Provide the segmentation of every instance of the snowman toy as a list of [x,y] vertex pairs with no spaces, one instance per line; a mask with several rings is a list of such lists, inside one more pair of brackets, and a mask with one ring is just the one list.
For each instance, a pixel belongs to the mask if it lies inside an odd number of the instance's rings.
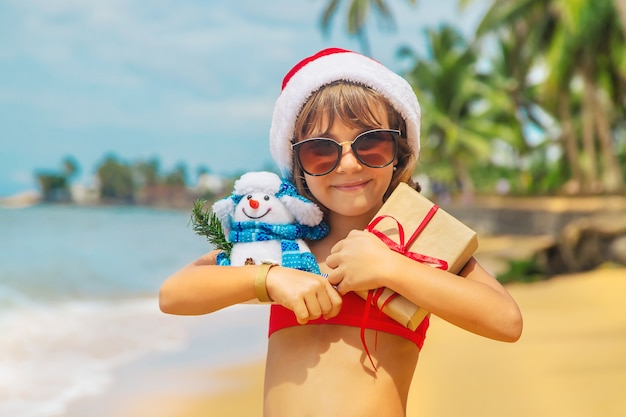
[[323,221],[323,213],[317,205],[299,194],[293,184],[271,172],[247,172],[236,181],[231,195],[215,202],[212,207],[213,212],[219,220],[227,240],[233,244],[229,258],[223,251],[218,257],[218,265],[231,265],[236,266],[266,263],[272,263],[292,268],[320,274],[318,265],[305,240],[316,240],[328,235],[328,226]]

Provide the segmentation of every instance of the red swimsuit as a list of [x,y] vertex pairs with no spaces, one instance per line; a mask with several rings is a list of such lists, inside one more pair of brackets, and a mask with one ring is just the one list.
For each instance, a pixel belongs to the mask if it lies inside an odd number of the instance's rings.
[[[414,342],[421,349],[423,345],[429,324],[429,320],[428,315],[414,332],[387,316],[373,306],[371,311],[367,316],[364,327],[370,329],[376,330],[397,335]],[[322,318],[310,321],[306,324],[335,324],[362,327],[364,319],[365,300],[353,293],[347,293],[343,298],[343,303],[340,313],[336,316],[327,320]],[[276,331],[288,327],[299,326],[294,314],[291,310],[276,304],[272,304],[269,325],[269,336]]]

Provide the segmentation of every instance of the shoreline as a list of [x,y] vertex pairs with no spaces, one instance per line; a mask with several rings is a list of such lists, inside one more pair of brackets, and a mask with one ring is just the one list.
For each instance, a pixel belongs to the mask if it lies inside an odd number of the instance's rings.
[[[599,211],[619,211],[626,210],[626,195],[591,195],[587,196],[535,195],[486,195],[476,194],[467,202],[462,196],[458,196],[445,203],[432,196],[426,196],[431,200],[438,203],[444,208],[466,208],[477,207],[496,210],[511,209],[530,211],[544,211],[550,213],[565,213],[570,212],[591,213]],[[195,201],[201,198],[199,195],[192,193],[175,201],[169,200],[157,200],[153,202],[129,202],[121,203],[115,200],[91,201],[76,201],[48,202],[43,200],[40,191],[28,190],[11,195],[0,196],[0,207],[11,208],[20,208],[35,205],[61,205],[89,207],[135,206],[139,207],[168,209],[184,211],[191,210]],[[207,199],[207,204],[214,202]]]
[[[207,315],[197,316],[171,316],[160,313],[165,320],[177,322],[188,335],[185,347],[164,351],[155,351],[117,367],[112,373],[112,379],[105,390],[95,395],[83,397],[72,402],[61,415],[65,417],[85,417],[136,416],[167,417],[174,416],[189,403],[205,402],[205,398],[222,395],[242,384],[244,374],[259,364],[263,365],[266,350],[267,324],[270,309],[265,305],[239,305]],[[258,399],[262,402],[262,391],[258,391]],[[256,370],[251,373],[262,375],[260,371]],[[245,395],[254,395],[253,389]],[[262,376],[258,382],[262,385]],[[242,376],[237,380],[236,375]]]

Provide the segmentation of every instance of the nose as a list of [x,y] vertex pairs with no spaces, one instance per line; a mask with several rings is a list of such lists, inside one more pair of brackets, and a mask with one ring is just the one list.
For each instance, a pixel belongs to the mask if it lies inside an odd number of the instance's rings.
[[343,172],[351,172],[360,170],[362,167],[351,148],[351,142],[343,142],[342,145],[342,154],[336,171]]
[[249,199],[249,204],[252,209],[257,209],[259,206],[259,201],[253,199]]

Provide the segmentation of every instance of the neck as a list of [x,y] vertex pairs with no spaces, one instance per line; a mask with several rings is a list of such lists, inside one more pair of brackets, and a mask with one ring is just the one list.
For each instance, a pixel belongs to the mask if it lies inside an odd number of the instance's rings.
[[336,213],[329,213],[327,216],[327,222],[330,228],[330,234],[333,239],[339,240],[344,238],[352,230],[364,230],[378,210],[358,216],[346,216]]
[[316,241],[308,241],[309,247],[321,264],[325,272],[327,272],[324,261],[330,253],[333,246],[339,241],[343,239],[353,230],[364,230],[376,212],[370,213],[360,216],[344,216],[332,212],[327,214],[325,219],[330,228],[328,235],[323,239]]

